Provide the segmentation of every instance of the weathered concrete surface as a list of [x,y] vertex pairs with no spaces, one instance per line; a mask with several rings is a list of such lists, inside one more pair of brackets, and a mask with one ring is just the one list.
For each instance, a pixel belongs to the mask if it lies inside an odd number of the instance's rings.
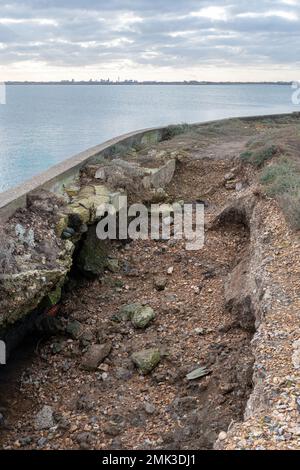
[[30,270],[24,270],[23,272],[12,274],[2,274],[0,278],[0,297],[1,301],[0,316],[0,329],[6,328],[22,318],[36,308],[43,299],[57,289],[57,286],[63,283],[67,274],[71,267],[72,263],[72,257],[74,246],[70,241],[65,241],[65,248],[61,253],[61,257],[57,261],[56,266],[52,269],[46,269],[41,265],[40,269]]

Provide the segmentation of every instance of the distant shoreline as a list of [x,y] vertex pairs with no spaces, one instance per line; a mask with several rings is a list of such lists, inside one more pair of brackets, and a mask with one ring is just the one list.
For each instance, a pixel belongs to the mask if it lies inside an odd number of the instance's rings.
[[219,85],[282,85],[291,86],[293,82],[220,82],[198,81],[190,81],[168,82],[144,81],[143,82],[133,81],[106,81],[51,81],[47,82],[21,81],[10,81],[4,82],[7,86],[16,85],[53,85],[76,86],[80,85],[101,86],[106,86],[110,85],[119,86],[138,86],[153,85],[158,86],[167,85],[167,86],[174,85],[192,86]]

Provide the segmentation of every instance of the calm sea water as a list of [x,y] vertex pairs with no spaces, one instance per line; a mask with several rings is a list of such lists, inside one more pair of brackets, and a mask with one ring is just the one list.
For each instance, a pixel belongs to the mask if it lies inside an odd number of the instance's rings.
[[288,86],[269,85],[151,86],[20,86],[7,86],[7,105],[0,105],[0,191],[10,188],[72,155],[122,133],[147,127],[186,122],[199,122],[227,117],[290,112],[300,110],[291,103],[292,89]]

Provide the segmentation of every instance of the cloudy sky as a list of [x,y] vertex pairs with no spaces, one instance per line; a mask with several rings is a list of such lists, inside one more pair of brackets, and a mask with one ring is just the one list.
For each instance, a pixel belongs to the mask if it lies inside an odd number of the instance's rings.
[[118,78],[123,79],[129,78],[141,80],[238,80],[247,81],[300,79],[300,0],[89,0],[0,0],[0,80],[42,80]]

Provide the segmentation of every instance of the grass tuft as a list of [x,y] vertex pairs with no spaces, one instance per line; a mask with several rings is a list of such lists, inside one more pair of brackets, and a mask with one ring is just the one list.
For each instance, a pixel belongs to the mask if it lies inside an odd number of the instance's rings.
[[248,150],[240,154],[240,157],[243,162],[248,163],[258,168],[262,167],[266,162],[270,160],[276,155],[280,153],[280,151],[279,147],[275,145],[271,145],[269,146],[265,145],[263,148],[256,150]]
[[299,230],[300,228],[300,166],[287,158],[280,158],[282,159],[275,164],[273,164],[264,169],[261,176],[261,182],[265,187],[268,195],[277,199],[288,221],[294,229]]
[[176,136],[187,132],[190,130],[190,126],[188,124],[184,123],[177,125],[171,125],[164,129],[162,137],[162,140],[169,140]]

